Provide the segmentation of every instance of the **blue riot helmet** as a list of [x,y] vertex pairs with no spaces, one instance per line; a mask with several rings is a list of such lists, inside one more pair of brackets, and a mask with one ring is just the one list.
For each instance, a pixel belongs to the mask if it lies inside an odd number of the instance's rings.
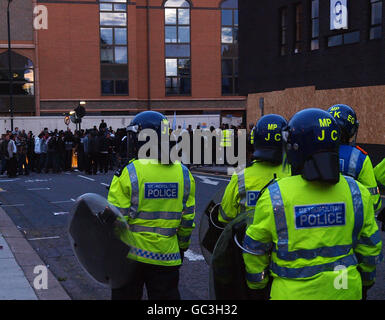
[[[135,116],[127,128],[127,142],[128,160],[142,158],[143,154],[139,152],[141,147],[148,143],[146,150],[145,158],[153,158],[159,160],[162,158],[162,152],[169,153],[169,123],[166,117],[161,113],[154,111],[144,111]],[[142,131],[146,129],[152,129],[145,132]],[[165,142],[168,146],[164,146]],[[143,136],[139,135],[142,132]]]
[[328,112],[333,116],[337,123],[340,127],[341,131],[341,144],[349,144],[350,139],[354,137],[353,142],[355,143],[356,138],[358,133],[359,123],[355,112],[350,106],[343,104],[336,104],[328,109]]
[[303,178],[309,181],[324,181],[336,184],[339,180],[339,155],[340,129],[337,123],[331,115],[331,114],[323,110],[315,108],[311,108],[300,111],[292,117],[287,126],[282,132],[283,143],[287,158],[292,170],[292,175],[301,174]]
[[257,123],[253,130],[254,138],[254,151],[253,156],[255,159],[277,163],[282,163],[282,128],[286,127],[287,122],[282,116],[275,114],[270,114],[261,117]]

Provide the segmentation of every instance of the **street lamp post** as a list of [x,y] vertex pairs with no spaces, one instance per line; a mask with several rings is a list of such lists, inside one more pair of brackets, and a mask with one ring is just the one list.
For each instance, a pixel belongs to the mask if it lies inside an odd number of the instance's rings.
[[13,131],[13,76],[12,72],[11,55],[11,43],[10,22],[10,4],[13,0],[8,0],[7,13],[7,17],[8,37],[8,55],[9,75],[9,79],[10,87],[9,85],[10,104],[9,108],[11,120],[11,131]]

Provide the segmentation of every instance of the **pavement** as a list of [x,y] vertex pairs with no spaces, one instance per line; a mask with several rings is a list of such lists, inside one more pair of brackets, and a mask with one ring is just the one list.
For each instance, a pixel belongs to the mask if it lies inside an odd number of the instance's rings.
[[0,208],[0,300],[70,300],[70,298],[55,277],[32,248],[21,232],[17,228],[2,208]]

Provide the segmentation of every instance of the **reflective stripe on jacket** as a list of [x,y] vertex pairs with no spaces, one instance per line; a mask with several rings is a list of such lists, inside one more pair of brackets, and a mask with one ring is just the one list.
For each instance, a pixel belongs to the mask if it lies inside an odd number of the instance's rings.
[[180,249],[187,249],[190,243],[191,233],[195,226],[194,222],[195,212],[195,182],[189,170],[182,164],[163,165],[155,161],[147,160],[135,160],[122,170],[120,176],[114,176],[109,192],[108,201],[119,208],[128,221],[130,232],[122,240],[129,244],[131,248],[128,257],[145,263],[171,266],[181,264]]
[[[365,187],[350,177],[340,176],[340,181],[334,185],[318,182],[308,182],[298,175],[282,179],[271,185],[261,196],[255,209],[254,221],[247,229],[243,246],[254,254],[243,252],[247,275],[247,284],[252,289],[265,288],[270,273],[273,277],[271,299],[361,299],[362,284],[367,285],[374,283],[376,266],[382,259],[382,245],[374,215],[370,195]],[[341,277],[346,277],[348,286],[342,290]]]
[[290,168],[283,169],[282,165],[276,165],[269,162],[254,161],[251,166],[246,168],[240,172],[234,173],[224,193],[219,211],[218,220],[224,223],[228,223],[239,215],[240,213],[254,209],[258,195],[260,190],[268,184],[274,177],[281,178],[286,177],[290,175]]
[[339,150],[340,164],[340,170],[342,174],[347,175],[352,177],[367,187],[372,196],[374,211],[378,211],[381,207],[382,202],[377,184],[374,170],[369,156],[365,154],[357,148],[349,145],[341,145]]

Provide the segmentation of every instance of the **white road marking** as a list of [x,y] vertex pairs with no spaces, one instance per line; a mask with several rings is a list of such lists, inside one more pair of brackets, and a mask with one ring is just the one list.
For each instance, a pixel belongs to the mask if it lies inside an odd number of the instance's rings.
[[185,252],[184,256],[190,261],[200,261],[204,260],[204,257],[202,255],[194,253],[194,252],[189,249]]
[[43,240],[54,239],[58,239],[61,237],[57,236],[51,236],[53,237],[49,237],[33,238],[27,239],[28,241]]
[[110,185],[106,183],[101,183],[101,185],[103,185],[107,187],[111,186]]
[[56,216],[59,215],[65,215],[70,213],[68,212],[56,212],[52,213]]
[[194,176],[202,180],[202,183],[207,184],[213,185],[216,186],[220,183],[218,181],[214,181],[210,179],[212,178],[208,178],[204,176],[196,175]]
[[25,180],[25,183],[42,182],[47,182],[51,180],[52,179],[28,179],[30,180]]
[[71,198],[70,200],[74,202],[77,201],[75,199]]
[[9,204],[7,205],[0,205],[0,207],[7,207],[20,206],[24,206],[24,204]]
[[2,180],[0,178],[0,183],[3,182],[13,182],[19,180],[19,178],[14,178],[16,179]]
[[77,176],[80,177],[84,179],[91,180],[89,181],[94,181],[96,180],[85,176],[79,175]]
[[32,188],[26,189],[30,191],[47,190],[51,190],[50,189],[49,187],[45,187],[43,188]]

